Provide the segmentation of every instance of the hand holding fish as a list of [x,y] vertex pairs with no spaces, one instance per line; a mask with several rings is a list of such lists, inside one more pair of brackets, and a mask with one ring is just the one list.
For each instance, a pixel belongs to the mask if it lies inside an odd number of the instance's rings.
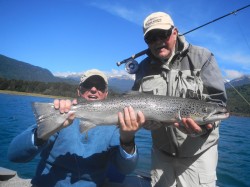
[[206,129],[206,132],[214,127],[213,126],[212,124],[208,124],[203,126],[201,126],[195,122],[192,118],[183,118],[182,117],[181,122],[177,123],[174,123],[174,126],[178,128],[178,129],[186,134],[190,135],[191,136],[198,136],[202,134],[204,134],[204,129]]
[[130,105],[129,107],[125,107],[123,111],[125,113],[119,112],[118,115],[118,123],[120,127],[120,132],[121,140],[125,142],[127,142],[133,139],[135,134],[141,127],[144,123],[145,121],[145,117],[141,111],[137,111],[137,116],[134,110]]
[[[61,114],[66,113],[68,113],[70,110],[72,105],[76,105],[77,104],[77,100],[75,98],[71,103],[71,101],[67,99],[68,100],[63,100],[55,99],[54,102],[54,108],[60,111]],[[63,124],[63,128],[64,128],[70,125],[73,121],[75,117],[75,114],[74,113],[70,113],[68,117],[64,122]]]
[[[118,113],[118,124],[120,128],[120,137],[121,145],[125,151],[131,154],[134,152],[134,141],[135,133],[141,128],[145,121],[145,117],[141,111],[139,111],[138,110],[137,115],[134,110],[131,106],[124,108],[123,113],[121,112]],[[122,146],[124,145],[132,145],[130,146]]]

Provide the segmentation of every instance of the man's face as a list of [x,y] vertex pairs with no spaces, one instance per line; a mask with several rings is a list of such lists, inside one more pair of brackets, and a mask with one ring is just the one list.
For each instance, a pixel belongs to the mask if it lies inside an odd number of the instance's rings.
[[98,76],[92,76],[89,78],[83,83],[79,86],[78,95],[83,98],[90,101],[97,100],[102,100],[106,98],[108,93],[107,90],[107,86],[105,82],[102,77]]
[[177,39],[178,32],[176,28],[174,28],[167,31],[161,30],[153,30],[149,32],[145,38],[145,40],[148,45],[149,49],[150,49],[152,54],[157,58],[161,60],[165,60],[171,57],[172,54],[174,50],[176,42],[176,37]]

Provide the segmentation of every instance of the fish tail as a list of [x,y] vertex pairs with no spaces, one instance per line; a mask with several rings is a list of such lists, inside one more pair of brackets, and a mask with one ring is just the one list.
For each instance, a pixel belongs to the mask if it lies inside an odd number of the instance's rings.
[[68,115],[64,114],[60,114],[60,112],[59,111],[54,109],[54,107],[52,103],[45,103],[36,102],[32,103],[32,108],[34,113],[37,126],[37,137],[40,138],[45,139],[47,138],[62,128],[63,126],[64,121],[66,120]]

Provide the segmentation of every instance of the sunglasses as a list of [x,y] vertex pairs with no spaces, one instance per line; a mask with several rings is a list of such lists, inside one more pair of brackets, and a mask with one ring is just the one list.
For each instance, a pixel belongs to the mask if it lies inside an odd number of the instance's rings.
[[154,30],[150,32],[146,35],[144,39],[147,44],[151,44],[159,39],[162,40],[164,40],[169,39],[169,38],[172,34],[172,32],[174,28],[175,27],[171,27],[170,29],[166,31],[164,30],[155,30],[154,32]]
[[88,90],[91,90],[94,86],[98,91],[105,92],[106,88],[106,84],[102,82],[97,82],[85,81],[84,83],[80,85],[80,89],[81,93],[83,93]]

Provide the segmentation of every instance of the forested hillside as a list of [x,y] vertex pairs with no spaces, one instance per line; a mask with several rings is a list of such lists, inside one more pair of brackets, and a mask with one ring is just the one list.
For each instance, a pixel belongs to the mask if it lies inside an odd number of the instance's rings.
[[[250,86],[249,84],[247,85],[239,86],[234,89],[233,88],[227,89],[228,101],[228,107],[231,113],[237,115],[242,115],[242,114],[246,116],[250,116],[250,104],[249,106],[250,100]],[[242,97],[240,96],[241,94],[242,96]],[[243,97],[245,98],[242,98]]]
[[63,78],[56,77],[47,69],[32,65],[28,63],[20,61],[7,57],[3,55],[0,55],[0,77],[9,80],[13,79],[16,80],[34,81],[47,82],[61,82],[76,83],[76,81],[68,79],[61,79]]

